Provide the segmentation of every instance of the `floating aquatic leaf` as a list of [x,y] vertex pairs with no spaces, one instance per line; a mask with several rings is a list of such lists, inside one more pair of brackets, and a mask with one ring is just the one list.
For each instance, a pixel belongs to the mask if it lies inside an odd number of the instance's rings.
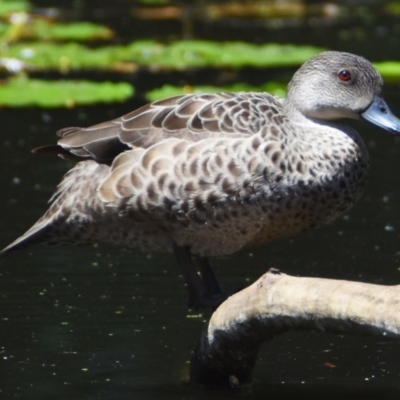
[[382,76],[387,82],[400,82],[400,62],[398,61],[386,61],[384,62],[374,63],[374,65]]
[[27,0],[0,0],[0,17],[8,16],[12,13],[17,12],[27,12],[30,10],[31,6]]
[[51,43],[34,43],[24,44],[20,43],[9,46],[7,50],[2,53],[9,58],[19,58],[32,66],[39,69],[57,69],[66,72],[71,69],[98,68],[112,68],[113,63],[123,58],[120,49],[115,47],[106,47],[95,49],[90,49],[83,45],[76,43],[57,44]]
[[99,40],[108,40],[112,38],[114,34],[112,30],[105,26],[100,25],[87,22],[83,22],[64,24],[56,24],[43,19],[30,20],[27,14],[13,14],[16,16],[26,16],[26,21],[15,23],[5,23],[0,22],[0,42],[9,44],[13,42],[21,41],[25,39],[34,40],[80,41]]
[[318,53],[323,49],[311,46],[301,46],[270,44],[260,45],[238,42],[229,42],[221,43],[209,41],[180,41],[167,45],[148,40],[134,42],[126,46],[106,46],[98,48],[90,48],[77,43],[67,43],[63,44],[45,43],[13,44],[3,51],[3,56],[10,58],[19,58],[28,63],[33,67],[41,69],[58,69],[66,73],[71,69],[90,69],[97,68],[115,70],[120,63],[130,63],[148,67],[154,70],[161,69],[182,70],[195,67],[222,67],[239,68],[247,66],[258,67],[270,67],[299,65]]
[[87,22],[81,22],[65,24],[55,24],[45,20],[36,20],[32,25],[30,32],[30,36],[34,38],[37,37],[41,39],[48,40],[78,41],[97,40],[107,40],[113,38],[113,33],[111,29],[105,26]]
[[9,28],[9,24],[8,24],[4,22],[0,21],[0,37],[4,35],[5,35],[5,34]]
[[190,67],[200,67],[211,66],[220,67],[225,66],[234,68],[238,68],[246,66],[261,67],[270,67],[279,66],[298,65],[319,53],[323,49],[312,46],[298,46],[287,44],[284,45],[271,43],[260,45],[242,42],[220,42],[196,40],[177,41],[169,45],[165,45],[151,41],[140,41],[132,43],[129,47],[132,52],[132,56],[138,63],[151,66],[165,67],[175,69],[184,69]]
[[396,16],[399,16],[400,14],[400,2],[396,1],[398,2],[392,2],[386,5],[385,7],[385,11],[389,14]]
[[135,91],[131,84],[122,82],[122,83],[78,81],[47,81],[35,79],[30,79],[23,76],[13,78],[9,79],[0,85],[0,106],[19,107],[29,106],[50,107],[73,107],[77,105],[86,105],[98,103],[107,103],[123,101],[131,97]]
[[194,86],[188,85],[180,87],[169,85],[165,85],[160,88],[155,89],[147,93],[146,97],[148,101],[153,101],[169,97],[192,93],[201,93],[224,92],[239,92],[243,91],[250,92],[267,92],[280,97],[285,97],[286,93],[286,85],[278,82],[269,82],[259,86],[253,86],[243,83],[237,83],[229,86],[219,87],[208,85]]

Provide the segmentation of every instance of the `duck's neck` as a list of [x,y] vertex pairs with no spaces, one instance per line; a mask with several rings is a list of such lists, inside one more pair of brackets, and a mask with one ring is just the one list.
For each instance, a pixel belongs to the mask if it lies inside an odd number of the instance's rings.
[[358,142],[359,135],[354,129],[336,119],[322,119],[310,117],[305,115],[296,108],[291,107],[286,105],[286,102],[283,107],[284,114],[287,116],[291,123],[303,126],[304,127],[311,127],[315,128],[317,127],[326,128],[326,127],[338,130],[344,133],[349,136],[354,140],[355,138]]
[[286,101],[283,106],[283,111],[284,113],[292,123],[304,125],[314,125],[312,126],[318,125],[334,127],[338,124],[334,120],[320,119],[307,116],[296,107],[291,106],[290,101]]

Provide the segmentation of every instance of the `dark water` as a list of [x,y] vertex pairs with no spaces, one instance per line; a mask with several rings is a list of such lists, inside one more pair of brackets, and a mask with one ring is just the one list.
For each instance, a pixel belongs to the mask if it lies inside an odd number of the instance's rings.
[[[277,338],[263,348],[255,373],[255,384],[250,392],[211,392],[186,385],[189,355],[204,324],[204,318],[188,312],[186,305],[187,294],[173,257],[165,254],[147,254],[132,250],[100,245],[96,247],[67,248],[37,247],[18,252],[0,260],[0,392],[4,399],[204,399],[229,399],[241,397],[284,399],[298,398],[357,399],[397,398],[400,394],[400,342],[383,338],[347,337],[313,333],[289,333]],[[226,288],[231,289],[253,281],[273,265],[290,274],[346,279],[385,284],[397,284],[400,280],[400,192],[398,173],[400,169],[400,140],[379,129],[360,123],[359,127],[369,147],[372,162],[370,181],[364,197],[347,215],[331,225],[261,249],[215,260],[216,268]],[[124,113],[140,105],[139,99],[128,104],[68,110],[0,110],[2,155],[0,180],[1,245],[5,245],[22,233],[46,210],[46,202],[69,165],[57,158],[30,155],[30,148],[55,141],[54,131],[64,126],[89,125]],[[395,113],[400,116],[400,88],[392,86],[387,88],[386,99]],[[382,40],[372,35],[385,53],[395,39]],[[378,59],[381,50],[363,45]]]

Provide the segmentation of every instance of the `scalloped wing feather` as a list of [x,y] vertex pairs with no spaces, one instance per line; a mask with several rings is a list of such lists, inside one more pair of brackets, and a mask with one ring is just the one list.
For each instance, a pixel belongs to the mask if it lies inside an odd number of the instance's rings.
[[87,128],[66,128],[57,132],[61,138],[57,143],[64,151],[68,151],[78,157],[91,158],[99,162],[110,163],[118,154],[131,148],[148,148],[159,142],[169,138],[180,138],[195,142],[206,138],[227,137],[233,138],[246,137],[257,132],[263,124],[269,123],[265,111],[274,110],[269,114],[279,114],[282,104],[281,100],[269,94],[245,93],[221,93],[217,94],[196,94],[180,96],[151,103],[122,117]]

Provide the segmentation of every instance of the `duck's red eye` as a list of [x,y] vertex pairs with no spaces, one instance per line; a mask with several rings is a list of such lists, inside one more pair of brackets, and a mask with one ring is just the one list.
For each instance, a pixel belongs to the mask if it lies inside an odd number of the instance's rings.
[[338,75],[339,79],[343,81],[347,81],[351,80],[351,75],[350,71],[346,70],[341,70],[343,71],[340,71]]

